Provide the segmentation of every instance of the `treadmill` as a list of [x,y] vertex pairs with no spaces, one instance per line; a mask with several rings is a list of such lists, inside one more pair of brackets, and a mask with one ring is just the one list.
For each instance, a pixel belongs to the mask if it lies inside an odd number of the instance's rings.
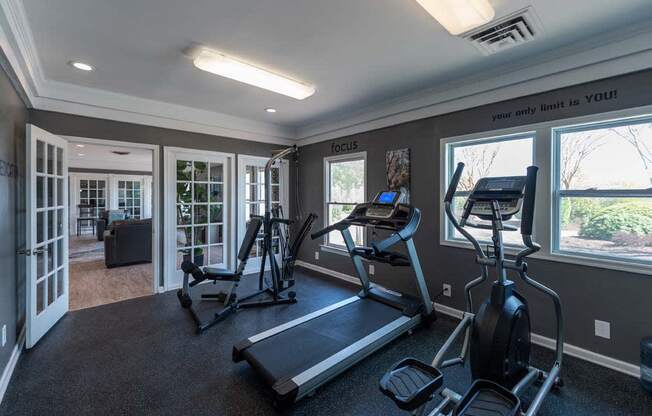
[[[354,296],[294,320],[252,336],[235,345],[233,349],[233,362],[245,360],[258,372],[272,389],[276,405],[283,406],[293,403],[314,392],[319,387],[396,338],[421,324],[434,321],[435,315],[413,239],[418,228],[421,216],[419,209],[407,204],[400,203],[403,194],[393,191],[385,191],[377,194],[373,201],[356,205],[351,214],[343,220],[312,234],[313,240],[333,231],[341,232],[348,252],[361,283],[362,290]],[[362,260],[413,268],[418,290],[418,298],[383,288],[370,282]],[[390,235],[383,240],[371,242],[371,247],[356,246],[349,229],[352,225],[391,231]],[[407,250],[403,252],[391,251],[402,242]]]

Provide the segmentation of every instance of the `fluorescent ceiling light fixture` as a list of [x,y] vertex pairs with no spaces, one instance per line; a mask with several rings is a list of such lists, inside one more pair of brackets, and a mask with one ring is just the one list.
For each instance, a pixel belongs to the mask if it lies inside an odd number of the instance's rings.
[[81,153],[80,153],[77,155],[82,157],[86,155],[82,153]]
[[488,0],[415,0],[442,25],[445,29],[453,35],[458,35],[485,24],[491,21],[495,17],[495,12]]
[[76,144],[76,147],[81,148],[85,147],[85,145],[83,144]]
[[94,69],[91,65],[81,62],[76,61],[73,61],[69,62],[70,65],[77,69],[85,71],[91,71]]
[[266,108],[265,111],[269,113],[275,113],[278,111],[274,108]]
[[316,90],[314,86],[305,84],[289,78],[266,70],[232,57],[226,55],[217,51],[202,47],[196,55],[194,59],[194,65],[198,68],[208,72],[261,88],[284,95],[300,100],[304,99],[314,94]]

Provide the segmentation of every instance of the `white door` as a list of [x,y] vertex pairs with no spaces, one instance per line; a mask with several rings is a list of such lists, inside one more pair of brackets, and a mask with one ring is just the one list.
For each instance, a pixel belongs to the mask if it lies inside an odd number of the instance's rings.
[[183,261],[190,260],[200,266],[233,268],[235,256],[234,247],[235,233],[234,190],[234,155],[212,152],[165,148],[166,175],[165,184],[166,223],[165,227],[166,243],[166,286],[168,290],[181,286],[183,275],[180,268]]
[[[242,243],[246,230],[247,225],[252,215],[265,216],[265,178],[264,169],[269,158],[243,155],[238,155],[238,247]],[[289,170],[287,161],[277,161],[272,168],[272,207],[282,206],[283,217],[288,218],[287,189]],[[253,247],[244,274],[259,272],[262,260],[262,245],[263,239],[259,238]],[[279,264],[281,260],[278,248],[278,234],[274,238],[274,248]],[[266,270],[270,270],[269,259],[266,259]]]
[[27,348],[33,347],[38,341],[68,310],[68,223],[67,141],[33,125],[27,125],[27,149],[26,153],[27,181],[26,201],[27,213],[27,237],[26,258],[27,282],[26,292],[27,296],[26,343]]

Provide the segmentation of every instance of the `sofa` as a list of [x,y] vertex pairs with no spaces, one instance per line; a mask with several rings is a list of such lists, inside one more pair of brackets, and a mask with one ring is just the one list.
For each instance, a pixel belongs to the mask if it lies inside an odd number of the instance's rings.
[[123,220],[113,221],[109,230],[104,232],[105,264],[107,268],[111,268],[121,266],[140,263],[152,262],[152,219],[145,219],[143,220]]
[[104,237],[104,233],[109,229],[112,222],[118,220],[123,220],[128,219],[127,213],[123,210],[104,210],[100,215],[96,222],[96,233],[98,241],[103,241]]

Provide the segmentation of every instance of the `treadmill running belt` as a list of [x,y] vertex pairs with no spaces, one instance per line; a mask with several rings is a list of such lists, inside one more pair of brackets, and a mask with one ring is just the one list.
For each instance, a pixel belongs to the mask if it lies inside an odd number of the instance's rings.
[[373,300],[362,299],[352,303],[253,344],[243,352],[243,357],[264,376],[266,382],[272,385],[277,381],[291,378],[299,374],[364,337],[402,316],[402,312],[397,309]]

